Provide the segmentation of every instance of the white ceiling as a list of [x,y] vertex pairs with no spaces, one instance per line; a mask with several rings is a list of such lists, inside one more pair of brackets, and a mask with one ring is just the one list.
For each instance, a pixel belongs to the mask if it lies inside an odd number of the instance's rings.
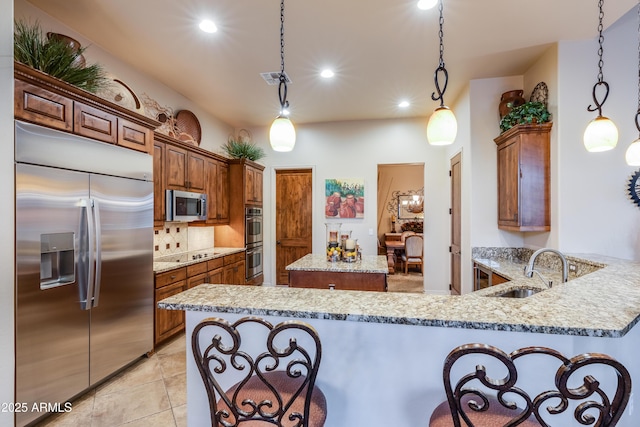
[[[137,69],[173,88],[215,116],[236,127],[268,125],[279,112],[278,86],[267,86],[259,73],[280,70],[280,3],[276,0],[27,0]],[[292,80],[288,94],[294,123],[428,116],[438,104],[429,98],[435,89],[433,75],[438,63],[438,8],[422,11],[416,7],[417,0],[285,0],[285,70]],[[450,106],[469,80],[522,74],[551,43],[559,40],[594,39],[593,74],[596,82],[598,9],[596,0],[444,0],[444,61],[450,77],[444,101]],[[636,5],[636,0],[605,1],[605,28]],[[219,28],[217,33],[205,34],[196,27],[201,17],[213,19]],[[321,79],[318,72],[326,65],[334,68],[337,76],[331,81]],[[413,103],[409,109],[401,112],[395,105],[405,97]]]

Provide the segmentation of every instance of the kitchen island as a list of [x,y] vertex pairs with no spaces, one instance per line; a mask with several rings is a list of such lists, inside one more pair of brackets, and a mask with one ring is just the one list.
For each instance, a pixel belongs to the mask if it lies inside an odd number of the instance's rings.
[[387,288],[387,281],[388,269],[386,257],[373,255],[363,255],[361,260],[353,262],[336,261],[331,263],[324,254],[308,254],[286,267],[289,274],[289,288],[311,288],[345,290],[376,291],[385,292]]
[[[273,323],[294,319],[310,323],[318,332],[322,341],[322,361],[317,383],[326,395],[328,404],[327,426],[353,425],[373,427],[393,425],[398,427],[426,425],[433,409],[445,399],[442,378],[443,361],[452,348],[462,344],[478,342],[496,346],[508,352],[527,346],[547,346],[571,356],[586,352],[608,353],[627,367],[635,384],[640,384],[640,365],[636,361],[640,348],[640,328],[635,327],[640,315],[640,263],[595,256],[580,256],[602,265],[599,269],[526,298],[503,298],[492,296],[515,287],[546,287],[541,280],[514,276],[512,281],[489,289],[461,296],[346,291],[334,292],[312,289],[202,285],[159,302],[161,308],[186,311],[188,341],[194,327],[205,318],[213,316],[233,321],[249,315],[262,317]],[[208,403],[201,379],[193,361],[189,341],[187,347],[187,393],[189,426],[200,426],[208,420]],[[634,392],[618,427],[636,427],[640,395]],[[370,409],[381,402],[385,404],[378,412]]]

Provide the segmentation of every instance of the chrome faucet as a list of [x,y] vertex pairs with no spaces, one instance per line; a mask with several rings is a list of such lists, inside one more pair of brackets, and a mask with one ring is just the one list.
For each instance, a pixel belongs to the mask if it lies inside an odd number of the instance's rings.
[[529,262],[524,271],[525,276],[530,278],[533,277],[534,272],[540,276],[540,273],[534,269],[534,265],[535,261],[539,255],[545,252],[551,252],[559,256],[562,262],[562,279],[563,283],[568,281],[568,263],[566,258],[560,251],[553,249],[547,248],[543,248],[534,252],[530,258]]

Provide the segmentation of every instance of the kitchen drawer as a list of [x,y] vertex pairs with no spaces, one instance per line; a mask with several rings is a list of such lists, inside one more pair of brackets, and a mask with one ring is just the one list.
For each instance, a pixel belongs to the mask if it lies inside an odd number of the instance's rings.
[[207,273],[201,273],[201,274],[193,276],[189,276],[187,280],[187,288],[190,289],[201,284],[207,283],[208,281],[208,277]]
[[78,102],[74,102],[74,133],[101,141],[114,144],[117,142],[117,119],[114,115],[101,110]]
[[220,257],[207,261],[207,270],[210,271],[217,269],[223,266],[224,262],[223,257]]
[[30,84],[20,80],[15,80],[14,95],[14,113],[16,118],[24,120],[60,130],[71,132],[73,128],[73,101],[70,99],[47,90]]
[[187,272],[185,267],[175,269],[167,272],[161,273],[155,275],[155,285],[156,289],[178,281],[185,280],[187,276]]
[[245,259],[245,251],[234,254],[225,256],[224,257],[224,265],[227,265],[235,263],[241,261]]
[[208,270],[207,262],[202,261],[198,263],[189,265],[185,268],[187,268],[187,277],[192,277],[199,274],[206,273]]

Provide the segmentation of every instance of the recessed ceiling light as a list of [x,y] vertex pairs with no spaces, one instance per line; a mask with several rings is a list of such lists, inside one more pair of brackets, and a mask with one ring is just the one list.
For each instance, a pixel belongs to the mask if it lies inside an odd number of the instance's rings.
[[334,77],[335,73],[330,69],[323,69],[320,75],[324,78],[330,78]]
[[205,19],[200,22],[199,27],[202,31],[209,33],[213,33],[217,32],[218,29],[214,22],[210,20],[206,19]]
[[399,108],[408,108],[410,105],[409,101],[403,100],[398,105]]
[[417,4],[418,8],[422,10],[427,10],[432,8],[437,4],[438,0],[419,0]]

